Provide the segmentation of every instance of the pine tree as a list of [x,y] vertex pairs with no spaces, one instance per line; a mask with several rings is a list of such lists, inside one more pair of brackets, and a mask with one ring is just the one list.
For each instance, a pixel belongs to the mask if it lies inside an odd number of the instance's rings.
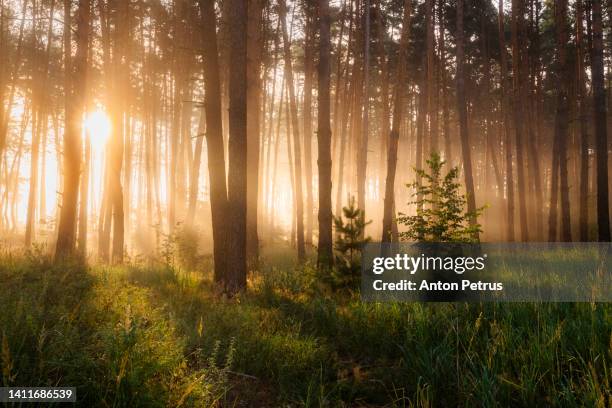
[[418,198],[408,204],[416,204],[416,215],[399,214],[398,223],[402,224],[408,228],[399,236],[405,240],[412,240],[422,242],[475,242],[478,234],[482,232],[480,224],[471,222],[481,214],[484,208],[477,208],[474,213],[466,210],[467,201],[466,196],[459,193],[460,185],[458,181],[459,171],[458,167],[451,168],[446,175],[442,177],[442,169],[446,162],[441,159],[439,153],[432,153],[430,159],[426,161],[430,171],[414,169],[423,182],[419,183],[415,182],[406,186],[416,190],[413,196]]
[[335,244],[337,269],[334,277],[335,283],[339,286],[345,286],[357,282],[361,268],[361,254],[364,245],[370,242],[370,237],[364,237],[365,228],[371,221],[365,222],[365,214],[363,210],[356,207],[354,197],[350,197],[348,206],[343,207],[342,216],[334,216],[334,224],[337,236]]

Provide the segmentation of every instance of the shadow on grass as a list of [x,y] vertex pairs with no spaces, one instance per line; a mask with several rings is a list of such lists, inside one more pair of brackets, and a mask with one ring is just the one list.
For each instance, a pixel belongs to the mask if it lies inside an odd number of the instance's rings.
[[[595,405],[610,398],[611,324],[612,309],[609,305],[567,304],[378,304],[361,303],[355,296],[334,295],[313,289],[304,270],[267,270],[263,277],[255,276],[247,293],[231,300],[217,298],[209,277],[167,269],[147,270],[133,269],[128,273],[130,283],[151,289],[152,303],[168,305],[167,312],[178,325],[188,344],[187,350],[210,350],[217,341],[227,345],[235,337],[236,351],[233,368],[243,375],[254,376],[252,391],[266,386],[273,393],[270,400],[292,402],[309,406],[331,405],[422,406],[490,405],[535,406]],[[252,397],[247,389],[242,397],[248,400]]]
[[163,310],[151,303],[146,289],[126,285],[125,280],[119,278],[114,269],[99,267],[91,270],[77,263],[54,264],[42,254],[25,258],[7,256],[0,259],[0,280],[3,290],[0,296],[0,319],[2,386],[77,386],[77,406],[158,407],[183,405],[216,406],[224,394],[224,373],[222,368],[208,364],[204,357],[195,353],[187,357],[184,353],[185,342],[177,334],[173,322],[166,319]]

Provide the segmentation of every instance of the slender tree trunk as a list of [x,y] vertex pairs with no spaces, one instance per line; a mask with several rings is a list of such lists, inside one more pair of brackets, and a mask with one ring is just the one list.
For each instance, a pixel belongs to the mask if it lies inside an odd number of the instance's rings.
[[365,197],[366,193],[367,173],[367,157],[369,137],[369,120],[370,78],[369,70],[370,60],[370,0],[364,0],[364,40],[363,44],[364,48],[363,73],[363,87],[362,116],[361,133],[359,138],[357,168],[357,196],[358,208],[365,212],[366,206],[366,202]]
[[261,134],[261,126],[260,122],[262,83],[261,79],[262,41],[262,28],[263,17],[262,12],[264,4],[263,0],[248,0],[247,55],[247,169],[247,230],[246,234],[247,256],[250,268],[256,269],[257,265],[259,241],[258,234],[258,207],[259,175],[260,159],[259,155]]
[[403,110],[404,106],[402,97],[404,92],[404,87],[406,83],[407,65],[406,56],[407,56],[410,31],[411,9],[411,0],[405,0],[402,25],[402,33],[400,39],[400,44],[395,82],[393,114],[391,131],[389,137],[387,156],[387,168],[385,184],[385,191],[383,217],[382,235],[381,242],[392,242],[392,233],[393,221],[395,217],[394,213],[395,195],[395,179],[396,173],[400,125],[403,118]]
[[168,232],[172,234],[177,224],[178,219],[177,212],[178,204],[182,198],[180,186],[182,182],[181,178],[179,174],[183,161],[180,154],[181,144],[181,126],[183,91],[185,79],[185,59],[183,55],[184,50],[179,45],[184,39],[184,35],[181,22],[185,2],[181,0],[174,0],[172,4],[172,12],[174,39],[172,53],[172,73],[174,77],[172,104],[172,116],[170,140],[169,147],[168,184],[167,191],[167,208]]
[[506,240],[511,243],[515,238],[514,214],[515,216],[514,201],[514,182],[512,160],[512,135],[510,127],[507,105],[507,67],[505,37],[504,22],[504,6],[503,0],[499,0],[498,5],[498,30],[500,46],[500,75],[501,93],[500,97],[501,117],[504,123],[503,131],[505,135],[504,142],[505,147],[506,181],[506,199],[507,203],[506,236]]
[[[347,140],[349,136],[348,131],[348,127],[351,109],[354,99],[350,97],[354,92],[354,81],[351,81],[349,86],[346,86],[345,98],[348,102],[346,106],[343,107],[343,118],[339,128],[340,134],[340,144],[338,158],[338,164],[337,169],[338,173],[337,180],[338,188],[337,186],[336,196],[335,213],[340,214],[342,210],[343,194],[344,181],[345,159],[348,142]],[[354,74],[357,68],[355,67],[352,74]]]
[[305,244],[312,244],[313,226],[313,195],[312,164],[312,97],[314,62],[314,47],[311,43],[315,41],[314,32],[314,23],[315,17],[311,15],[308,5],[305,5],[306,23],[306,39],[304,60],[303,113],[304,153],[304,160],[306,204],[306,221]]
[[[67,76],[73,80],[67,79],[66,100],[66,127],[64,135],[64,164],[63,168],[64,174],[62,201],[58,231],[58,237],[55,255],[56,259],[74,254],[77,217],[77,210],[81,155],[81,116],[85,103],[86,79],[90,24],[90,2],[86,0],[79,0],[76,36],[77,49],[73,68],[71,62],[68,58],[65,66]],[[65,46],[70,47],[70,35],[66,33]],[[65,10],[70,10],[70,1],[65,0]],[[65,29],[70,30],[70,19],[65,24]],[[68,56],[69,48],[65,51]]]
[[435,0],[426,0],[426,26],[427,78],[427,108],[429,120],[429,133],[430,153],[434,152],[438,152],[438,134],[437,89],[435,75],[435,43],[434,29],[435,23]]
[[318,218],[319,228],[318,261],[319,266],[328,267],[333,266],[332,238],[332,172],[331,139],[330,96],[330,61],[331,55],[329,0],[319,0],[319,55],[318,78],[318,128],[317,132],[318,148],[319,192],[319,211]]
[[[296,221],[297,217],[296,188],[295,168],[294,165],[292,145],[292,135],[291,130],[292,126],[291,119],[290,104],[288,100],[285,105],[286,141],[290,184],[292,201],[293,205],[291,215],[291,226],[290,243],[293,248],[296,243]],[[286,82],[284,85],[287,86]]]
[[[348,74],[351,49],[352,32],[351,28],[353,20],[353,15],[352,10],[353,2],[349,0],[349,9],[348,11],[349,17],[346,59],[343,61],[342,44],[345,28],[344,22],[346,18],[347,11],[346,4],[347,0],[343,0],[342,12],[340,18],[340,31],[336,48],[336,61],[337,65],[336,76],[336,81],[334,97],[332,144],[332,157],[337,157],[336,153],[342,132],[341,127],[347,108],[341,105],[340,101],[342,96],[345,96],[349,87],[346,78]],[[338,172],[339,163],[337,160],[331,165],[336,167],[336,172]]]
[[595,138],[596,162],[597,208],[598,241],[609,242],[611,238],[610,231],[610,213],[608,183],[608,149],[607,126],[606,92],[604,82],[602,15],[602,9],[601,0],[592,0],[592,44],[591,53],[593,84],[593,95]]
[[[108,262],[109,258],[109,249],[112,211],[110,175],[110,160],[107,154],[105,160],[102,180],[103,188],[101,205],[98,224],[98,256],[102,262]],[[98,2],[100,20],[103,57],[103,69],[106,83],[109,88],[111,87],[111,51],[110,46],[111,42],[108,6],[105,2]],[[68,2],[71,0],[64,0]]]
[[228,203],[226,181],[225,151],[222,128],[222,108],[221,87],[214,4],[207,0],[200,0],[199,3],[202,17],[203,37],[204,76],[205,94],[206,132],[208,166],[210,181],[210,195],[213,243],[214,279],[217,284],[224,284],[227,273],[227,247]]
[[302,184],[301,159],[300,136],[298,121],[297,105],[294,87],[294,83],[292,63],[291,47],[287,30],[286,17],[286,7],[285,0],[279,0],[279,18],[281,18],[281,24],[283,36],[285,67],[285,74],[287,78],[288,94],[291,111],[291,125],[294,137],[294,142],[295,180],[295,186],[296,194],[295,198],[296,206],[296,214],[297,218],[296,223],[298,260],[303,261],[305,257],[304,226],[304,217]]
[[522,46],[524,22],[523,13],[523,0],[512,0],[512,22],[511,26],[512,40],[513,93],[513,105],[516,152],[519,213],[520,223],[521,241],[529,241],[526,200],[525,173],[525,162],[523,158],[525,149],[523,145],[524,131],[524,114],[523,109],[524,97],[524,71],[522,68],[521,59],[524,58]]
[[36,202],[38,183],[39,154],[40,148],[40,132],[41,134],[40,124],[42,120],[40,107],[35,114],[35,118],[32,123],[32,140],[30,162],[30,175],[26,223],[25,234],[25,245],[26,247],[30,246],[35,238],[35,223],[37,206]]
[[[477,222],[475,214],[476,209],[474,184],[473,180],[467,118],[467,109],[465,85],[464,49],[463,0],[457,0],[457,96],[457,105],[460,129],[460,134],[462,150],[463,166],[467,197],[467,209],[472,215],[470,218],[470,225],[475,226]],[[478,233],[474,233],[474,239],[478,240]]]
[[486,153],[490,159],[491,165],[485,160],[486,170],[486,175],[489,175],[491,166],[492,166],[494,171],[496,184],[498,191],[502,189],[503,183],[495,149],[492,147],[494,146],[493,133],[491,129],[492,116],[490,108],[492,105],[489,96],[491,91],[490,86],[491,81],[490,76],[491,71],[490,66],[489,48],[488,37],[486,31],[486,21],[484,16],[481,21],[481,41],[484,58],[483,68],[484,72],[483,77],[483,85],[484,89],[483,96],[483,102],[486,107],[487,111],[483,113]]
[[439,9],[440,35],[439,45],[440,61],[440,81],[439,86],[441,87],[442,99],[442,109],[443,131],[445,147],[444,150],[444,158],[447,163],[452,166],[453,162],[451,137],[450,130],[450,116],[448,104],[448,89],[447,85],[445,37],[445,27],[444,0],[440,0]]
[[388,149],[390,129],[390,118],[391,116],[389,103],[389,85],[390,77],[387,58],[385,50],[384,42],[386,38],[386,29],[383,21],[381,5],[379,1],[376,9],[377,41],[377,52],[379,60],[381,78],[379,111],[380,119],[379,133],[380,141],[380,159],[378,171],[378,191],[381,197],[384,195],[384,179],[386,171],[386,153]]
[[125,228],[124,195],[122,181],[122,166],[123,168],[127,115],[125,90],[128,86],[126,57],[128,53],[126,46],[130,35],[128,24],[129,2],[118,2],[117,7],[114,38],[115,37],[113,60],[113,77],[112,81],[113,99],[111,118],[113,129],[112,139],[110,143],[110,187],[112,207],[112,263],[119,264],[123,262],[125,240],[124,235]]
[[90,169],[90,165],[92,157],[91,152],[91,141],[89,136],[85,139],[84,160],[82,163],[82,177],[80,183],[80,196],[79,209],[78,232],[78,238],[77,245],[80,255],[84,258],[87,254],[88,215],[88,208]]
[[544,198],[541,168],[538,154],[542,132],[540,122],[541,80],[540,34],[539,30],[540,0],[532,0],[530,10],[530,18],[532,30],[532,41],[530,45],[530,61],[526,61],[526,65],[530,65],[531,70],[528,107],[529,105],[528,120],[528,141],[530,172],[530,178],[533,182],[533,187],[535,194],[534,210],[535,222],[535,233],[531,236],[536,240],[542,240],[544,227]]
[[584,64],[584,31],[583,27],[584,17],[584,0],[576,0],[576,57],[577,61],[576,66],[576,80],[578,88],[579,119],[580,135],[580,152],[579,213],[579,221],[580,241],[585,242],[589,241],[588,226],[588,199],[589,169],[589,153],[588,126],[587,119],[588,109],[586,105],[586,84]]
[[[427,92],[426,75],[424,71],[421,80],[421,84],[419,88],[418,102],[414,103],[417,105],[416,132],[415,164],[415,169],[418,170],[422,170],[423,164],[424,143],[426,127]],[[422,194],[417,191],[418,210],[422,210]],[[422,186],[422,178],[417,171],[416,180],[415,180],[418,186]]]
[[[281,91],[279,101],[276,128],[276,132],[274,152],[274,162],[272,172],[272,185],[270,197],[270,201],[268,206],[270,209],[270,230],[274,235],[275,225],[275,215],[276,207],[275,203],[276,195],[278,172],[278,160],[281,141],[280,134],[281,125],[282,121],[285,92],[286,84],[284,76],[281,82]],[[291,183],[293,182],[293,178],[291,176]],[[290,167],[290,171],[292,171],[292,167]]]
[[198,131],[193,160],[189,179],[190,181],[188,214],[187,219],[189,225],[193,225],[197,206],[199,190],[201,160],[206,126],[205,114],[205,110],[202,109],[198,127]]
[[556,238],[557,210],[557,180],[560,184],[561,212],[561,233],[560,240],[564,242],[571,242],[569,195],[567,159],[568,117],[569,111],[567,75],[567,39],[568,35],[567,22],[567,0],[558,0],[555,5],[557,44],[557,62],[558,66],[557,108],[555,122],[555,132],[553,144],[553,158],[551,194],[551,202],[549,218],[549,240],[553,242]]

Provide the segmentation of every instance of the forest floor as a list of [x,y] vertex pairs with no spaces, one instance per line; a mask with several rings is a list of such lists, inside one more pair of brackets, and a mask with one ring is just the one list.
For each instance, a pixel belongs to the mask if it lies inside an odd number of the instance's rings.
[[331,291],[319,283],[316,270],[309,265],[296,267],[287,247],[265,252],[260,273],[250,277],[248,292],[235,299],[220,298],[213,289],[210,270],[204,273],[165,266],[84,267],[76,265],[54,265],[39,252],[0,258],[0,319],[2,386],[76,386],[79,406],[250,406],[254,407],[339,406],[612,406],[612,304],[450,304],[369,304],[360,302],[357,293]]

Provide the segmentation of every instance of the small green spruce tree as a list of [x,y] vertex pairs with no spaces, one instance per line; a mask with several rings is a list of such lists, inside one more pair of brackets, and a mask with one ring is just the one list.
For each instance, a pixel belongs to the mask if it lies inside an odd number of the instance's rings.
[[364,211],[356,207],[354,197],[350,197],[348,206],[343,207],[342,216],[334,216],[334,223],[336,234],[336,241],[334,246],[336,253],[336,269],[333,275],[334,285],[342,287],[353,285],[358,282],[361,270],[361,257],[363,246],[370,241],[370,237],[364,237],[364,233],[365,227],[371,222],[366,222]]
[[459,192],[460,184],[458,180],[459,170],[457,166],[452,168],[442,177],[442,169],[445,163],[440,157],[438,153],[432,153],[429,160],[427,160],[428,171],[421,169],[415,170],[422,180],[420,184],[415,182],[406,186],[415,189],[413,196],[417,199],[408,204],[416,204],[416,215],[407,215],[399,212],[398,222],[408,228],[399,234],[402,240],[425,242],[476,242],[482,227],[477,223],[472,225],[469,220],[476,219],[483,211],[484,207],[478,208],[473,214],[466,210],[466,197]]

